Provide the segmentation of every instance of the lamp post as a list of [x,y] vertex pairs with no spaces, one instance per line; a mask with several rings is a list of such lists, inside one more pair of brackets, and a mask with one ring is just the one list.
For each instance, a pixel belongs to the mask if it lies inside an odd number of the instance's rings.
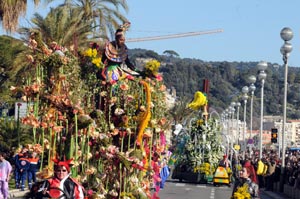
[[268,65],[267,62],[263,61],[260,61],[257,66],[259,71],[258,79],[261,81],[261,105],[260,110],[261,108],[260,117],[260,125],[259,148],[259,157],[261,160],[262,156],[262,142],[263,124],[263,106],[264,98],[263,100],[264,94],[264,83],[267,76],[267,73],[266,75],[265,71]]
[[[256,89],[256,88],[254,84],[256,81],[256,77],[252,75],[250,77],[249,75],[249,79],[248,77],[250,83],[249,90],[251,94],[250,109],[250,139],[252,139],[253,119],[253,102],[254,92]],[[252,147],[250,147],[250,158],[252,155]],[[252,142],[251,144],[253,144]]]
[[231,143],[231,153],[230,160],[232,163],[233,153],[234,151],[232,150],[233,148],[234,136],[233,132],[234,120],[234,115],[235,109],[234,107],[236,103],[235,102],[231,102],[230,109],[232,114],[232,118],[231,121],[232,125],[231,134],[232,132],[231,141],[232,139]]
[[240,142],[239,141],[240,134],[239,127],[239,109],[241,105],[241,103],[239,102],[236,103],[237,111],[237,139],[236,143]]
[[291,29],[286,27],[281,30],[280,35],[284,42],[283,46],[280,48],[280,52],[281,52],[283,56],[283,60],[285,69],[284,84],[284,96],[283,113],[283,117],[282,136],[282,161],[280,185],[280,191],[283,191],[283,177],[285,166],[285,133],[286,116],[287,96],[287,86],[288,66],[288,59],[289,55],[292,50],[292,45],[287,41],[290,41],[293,37],[293,33]]
[[253,122],[252,120],[253,118],[253,102],[254,92],[256,89],[255,85],[254,84],[256,81],[256,77],[254,75],[250,75],[252,76],[248,76],[250,77],[248,78],[250,83],[249,90],[251,93],[250,111],[250,138],[252,138],[252,130],[253,124],[252,126]]
[[247,93],[249,92],[249,88],[246,86],[245,85],[242,89],[243,96],[242,97],[242,98],[244,102],[244,122],[243,137],[243,159],[245,159],[246,147],[245,135],[246,133],[246,108],[248,96]]
[[[227,128],[226,131],[227,129],[227,136],[229,136],[229,125],[228,125],[229,111],[228,109],[229,108],[225,109],[225,123],[227,124],[225,124]],[[227,157],[229,154],[230,144],[228,140],[227,154],[226,152]]]

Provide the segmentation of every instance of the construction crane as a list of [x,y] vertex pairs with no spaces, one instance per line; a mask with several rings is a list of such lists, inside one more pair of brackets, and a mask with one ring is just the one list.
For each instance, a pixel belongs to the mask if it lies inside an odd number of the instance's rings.
[[223,32],[223,29],[214,29],[216,30],[200,31],[194,32],[190,32],[174,34],[158,36],[148,37],[134,38],[130,38],[126,39],[126,42],[135,42],[148,41],[157,40],[170,39],[182,37],[186,37],[193,36],[209,34],[219,33]]

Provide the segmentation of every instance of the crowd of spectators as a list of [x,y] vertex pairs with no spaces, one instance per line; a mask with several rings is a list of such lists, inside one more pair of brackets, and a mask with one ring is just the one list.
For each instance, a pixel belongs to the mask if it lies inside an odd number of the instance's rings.
[[[278,152],[271,150],[264,150],[262,154],[262,158],[260,160],[258,151],[252,151],[251,155],[248,153],[245,154],[245,159],[243,159],[242,153],[239,157],[238,155],[239,161],[242,165],[249,160],[257,172],[257,176],[258,180],[259,188],[262,188],[268,191],[274,191],[274,183],[280,182],[280,180],[282,173],[282,159],[278,158]],[[285,156],[285,166],[283,174],[283,183],[300,190],[300,150],[290,151],[292,150],[287,150]],[[260,166],[263,166],[262,172],[258,172]]]

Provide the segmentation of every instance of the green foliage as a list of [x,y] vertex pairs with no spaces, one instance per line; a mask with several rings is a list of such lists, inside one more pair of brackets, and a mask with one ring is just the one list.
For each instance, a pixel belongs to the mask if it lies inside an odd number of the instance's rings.
[[19,135],[21,145],[25,145],[28,144],[32,142],[32,139],[31,130],[27,127],[21,124],[18,130],[17,120],[16,122],[13,118],[5,117],[1,117],[0,120],[0,150],[3,151],[11,151],[12,147],[18,146],[18,137]]

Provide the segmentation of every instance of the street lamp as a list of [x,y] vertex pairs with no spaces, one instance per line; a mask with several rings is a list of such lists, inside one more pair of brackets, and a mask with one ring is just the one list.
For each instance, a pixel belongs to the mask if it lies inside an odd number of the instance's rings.
[[[228,120],[229,116],[229,112],[228,108],[226,109],[225,110],[225,124],[227,128],[226,131],[227,129],[227,136],[229,136],[229,125]],[[228,141],[227,155],[228,157],[229,154],[230,144]]]
[[[253,102],[254,92],[256,88],[254,84],[256,81],[256,77],[253,75],[252,75],[248,77],[249,82],[250,82],[249,90],[251,94],[250,110],[250,139],[252,139],[253,119]],[[252,151],[251,146],[250,149],[250,156],[251,158]],[[251,144],[253,144],[252,142]]]
[[239,102],[236,103],[237,111],[237,135],[236,133],[237,137],[237,143],[238,145],[240,135],[239,126],[239,109],[241,105],[241,103]]
[[262,156],[262,142],[263,124],[263,107],[264,87],[264,83],[267,76],[266,72],[265,74],[265,70],[266,70],[268,65],[267,62],[263,61],[260,61],[257,66],[259,71],[258,78],[261,82],[261,104],[260,125],[260,129],[259,146],[259,157],[261,160]]
[[249,88],[246,86],[245,85],[242,89],[243,96],[242,97],[242,98],[244,102],[244,122],[243,137],[243,159],[245,159],[246,147],[245,135],[246,133],[246,106],[248,97],[247,93],[249,92]]
[[[283,46],[280,48],[280,52],[281,52],[283,56],[283,60],[285,69],[284,88],[284,98],[283,113],[283,117],[282,136],[282,162],[281,177],[283,178],[285,163],[285,132],[286,116],[287,96],[287,86],[288,66],[288,58],[292,49],[292,45],[287,41],[290,41],[293,37],[293,33],[291,29],[286,27],[281,30],[280,35],[284,42]],[[280,188],[280,190],[283,190],[283,183],[280,184],[282,184]],[[283,180],[282,178],[281,181]]]
[[232,162],[233,155],[233,151],[232,148],[233,150],[234,135],[233,131],[234,127],[233,128],[234,124],[234,115],[235,109],[234,107],[236,103],[235,102],[231,102],[230,107],[229,107],[231,111],[232,115],[231,123],[232,125],[231,124],[232,129],[231,130],[232,134],[231,139],[232,140],[231,143],[231,152],[230,161]]
[[253,116],[253,102],[254,92],[256,89],[255,85],[254,84],[256,81],[256,77],[254,75],[250,75],[252,76],[248,76],[250,77],[248,78],[250,83],[249,90],[251,93],[250,111],[250,138],[252,138],[252,128],[253,120],[252,122]]

